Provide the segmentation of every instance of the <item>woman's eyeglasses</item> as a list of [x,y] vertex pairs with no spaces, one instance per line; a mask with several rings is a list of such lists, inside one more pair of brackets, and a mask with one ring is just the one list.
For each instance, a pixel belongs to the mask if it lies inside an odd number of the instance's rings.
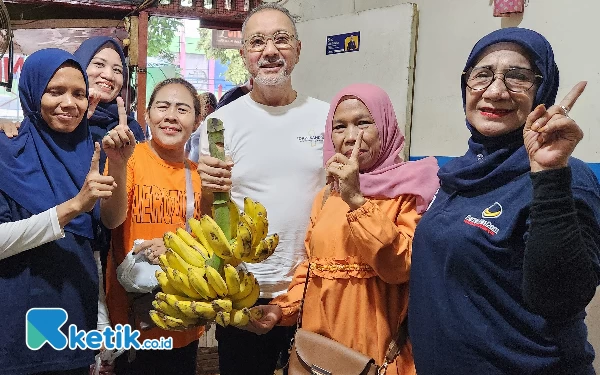
[[489,68],[485,67],[476,67],[462,73],[463,77],[465,77],[465,83],[470,89],[479,91],[487,89],[499,75],[509,91],[517,93],[528,91],[532,87],[538,82],[542,80],[543,76],[537,74],[532,70],[524,68],[512,68],[502,73],[500,72],[495,72]]

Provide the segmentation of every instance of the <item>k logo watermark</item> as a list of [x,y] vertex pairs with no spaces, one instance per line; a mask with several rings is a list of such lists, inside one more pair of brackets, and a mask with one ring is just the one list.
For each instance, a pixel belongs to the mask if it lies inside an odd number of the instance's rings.
[[60,350],[64,349],[68,344],[68,339],[60,329],[68,319],[68,315],[65,310],[57,308],[38,308],[29,310],[26,315],[26,344],[29,349],[34,350],[39,350],[43,345],[47,343],[55,349]]
[[61,329],[68,319],[68,314],[63,308],[31,308],[26,315],[26,346],[32,350],[40,350],[46,343],[56,350],[65,350],[68,346],[69,350],[84,349],[98,350],[103,347],[107,349],[128,350],[132,348],[138,350],[172,350],[172,338],[148,339],[140,343],[139,338],[140,332],[132,329],[130,325],[117,324],[114,328],[108,327],[102,331],[94,330],[86,331],[80,330],[72,323],[68,328],[68,337]]

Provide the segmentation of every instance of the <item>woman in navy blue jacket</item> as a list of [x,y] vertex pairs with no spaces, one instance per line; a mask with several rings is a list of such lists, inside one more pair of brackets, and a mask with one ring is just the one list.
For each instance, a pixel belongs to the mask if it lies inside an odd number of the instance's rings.
[[568,112],[584,89],[585,83],[578,84],[558,105],[554,105],[559,83],[559,74],[550,44],[537,32],[520,28],[508,28],[495,31],[481,39],[474,47],[467,61],[462,78],[462,93],[467,126],[471,133],[467,154],[448,162],[439,171],[441,186],[433,202],[417,227],[414,240],[410,286],[409,327],[417,371],[420,375],[509,374],[556,374],[582,375],[595,374],[592,365],[594,352],[587,340],[587,330],[584,322],[585,308],[594,295],[600,275],[600,189],[597,178],[583,162],[570,156],[584,134]]
[[[74,53],[75,56],[86,69],[91,93],[99,97],[99,102],[88,120],[92,140],[100,142],[106,133],[116,127],[119,123],[119,113],[116,99],[119,95],[128,77],[127,66],[123,50],[116,40],[110,37],[96,36],[85,40]],[[127,123],[138,142],[145,140],[145,135],[140,125],[132,116],[128,114]],[[101,151],[100,170],[104,171],[106,157],[105,153]]]
[[[98,273],[91,246],[94,236],[93,223],[99,221],[98,198],[111,196],[115,180],[109,176],[102,176],[99,170],[99,144],[94,144],[87,125],[88,91],[86,75],[81,65],[71,53],[58,49],[45,49],[32,54],[25,62],[19,83],[19,94],[25,117],[15,138],[0,137],[0,223],[19,221],[56,207],[58,222],[63,232],[63,237],[34,247],[16,249],[0,260],[0,374],[86,374],[95,354],[90,350],[62,348],[57,322],[41,317],[25,320],[31,308],[63,309],[67,314],[60,330],[65,337],[70,324],[84,331],[96,329],[98,305]],[[111,148],[113,158],[127,160],[133,149],[134,139],[131,130],[127,135],[123,124],[103,141],[106,149]],[[125,148],[123,140],[129,142]],[[118,143],[113,141],[118,135]]]

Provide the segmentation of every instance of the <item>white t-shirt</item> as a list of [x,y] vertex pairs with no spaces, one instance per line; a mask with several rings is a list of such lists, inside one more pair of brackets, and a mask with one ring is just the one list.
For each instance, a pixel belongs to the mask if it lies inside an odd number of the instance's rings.
[[[313,200],[317,193],[325,184],[322,155],[323,137],[329,105],[325,102],[299,94],[293,103],[285,106],[272,107],[259,104],[247,95],[219,109],[207,118],[219,118],[224,123],[225,151],[233,160],[231,195],[236,204],[243,210],[243,200],[246,196],[262,203],[267,209],[269,225],[269,234],[278,233],[280,242],[273,255],[262,263],[246,265],[254,273],[261,286],[261,298],[273,298],[286,292],[296,267],[306,258],[304,240]],[[206,122],[203,122],[200,140],[200,155],[209,155]]]

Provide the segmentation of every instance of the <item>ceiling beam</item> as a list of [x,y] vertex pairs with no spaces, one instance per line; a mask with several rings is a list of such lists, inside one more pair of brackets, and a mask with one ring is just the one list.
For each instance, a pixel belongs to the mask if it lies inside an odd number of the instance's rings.
[[121,19],[108,19],[46,19],[42,20],[11,20],[11,29],[42,29],[65,28],[107,28],[116,27],[121,24]]

